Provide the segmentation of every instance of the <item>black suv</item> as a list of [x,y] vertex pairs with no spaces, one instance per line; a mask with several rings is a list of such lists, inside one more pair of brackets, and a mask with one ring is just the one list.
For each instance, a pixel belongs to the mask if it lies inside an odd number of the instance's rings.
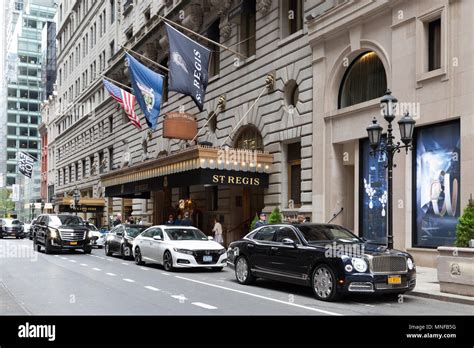
[[69,214],[45,214],[38,216],[35,226],[33,224],[33,243],[34,247],[38,252],[40,250],[43,245],[46,255],[56,250],[62,250],[81,249],[90,254],[92,249],[88,227],[89,223],[84,221],[81,217]]

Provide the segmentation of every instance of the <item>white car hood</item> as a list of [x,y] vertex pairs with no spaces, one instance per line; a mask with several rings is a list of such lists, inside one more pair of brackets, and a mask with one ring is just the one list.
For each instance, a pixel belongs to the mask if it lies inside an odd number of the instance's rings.
[[173,241],[175,240],[167,242],[170,244],[174,247],[178,248],[194,250],[219,250],[224,248],[223,246],[216,242],[212,241],[189,241],[183,240],[177,241]]

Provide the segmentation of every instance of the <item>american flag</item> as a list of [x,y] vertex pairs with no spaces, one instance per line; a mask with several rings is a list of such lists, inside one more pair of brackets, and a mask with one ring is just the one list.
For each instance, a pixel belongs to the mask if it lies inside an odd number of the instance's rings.
[[103,79],[103,83],[106,88],[111,96],[120,104],[121,104],[129,118],[131,123],[137,128],[140,129],[142,128],[139,119],[134,110],[135,99],[134,95],[118,87],[107,80]]

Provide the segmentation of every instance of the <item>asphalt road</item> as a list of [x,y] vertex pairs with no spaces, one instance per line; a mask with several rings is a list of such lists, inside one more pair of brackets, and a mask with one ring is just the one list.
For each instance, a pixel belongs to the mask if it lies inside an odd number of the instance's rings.
[[118,257],[107,257],[102,249],[94,249],[90,256],[79,251],[47,255],[33,251],[32,241],[26,240],[2,239],[0,243],[0,314],[5,315],[203,315],[410,315],[473,315],[474,307],[405,295],[402,304],[390,297],[370,296],[351,296],[338,303],[326,303],[315,299],[310,288],[259,279],[253,286],[244,286],[237,283],[233,271],[228,268],[219,273],[208,270],[186,270],[169,273],[164,271],[162,267],[153,265],[136,266],[133,261],[125,261]]

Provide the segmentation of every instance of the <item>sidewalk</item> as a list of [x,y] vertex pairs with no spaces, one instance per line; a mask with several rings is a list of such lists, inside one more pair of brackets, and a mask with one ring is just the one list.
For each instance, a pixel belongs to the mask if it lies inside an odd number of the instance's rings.
[[417,276],[417,283],[415,289],[407,294],[408,295],[423,297],[427,298],[431,298],[448,302],[453,302],[465,304],[474,305],[474,297],[452,294],[448,293],[440,292],[440,286],[438,282],[437,275],[437,268],[422,267],[416,266]]

